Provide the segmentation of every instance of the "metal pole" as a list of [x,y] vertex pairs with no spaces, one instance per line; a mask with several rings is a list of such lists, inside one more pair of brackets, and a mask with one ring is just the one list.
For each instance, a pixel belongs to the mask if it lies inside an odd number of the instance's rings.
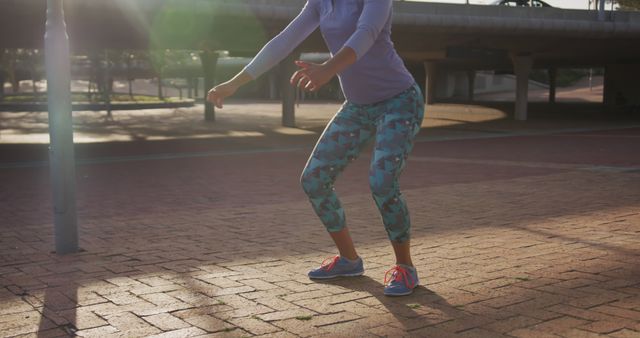
[[49,150],[50,174],[53,197],[55,241],[56,253],[61,254],[78,252],[78,236],[76,210],[76,190],[71,98],[70,85],[70,71],[69,44],[63,10],[63,0],[47,0],[45,44],[45,57],[48,93],[50,145]]
[[280,84],[280,89],[282,96],[282,125],[288,127],[295,127],[295,110],[296,88],[289,83],[290,78],[297,69],[294,61],[300,58],[300,52],[294,51],[281,62],[279,69],[281,73]]
[[217,64],[219,58],[219,54],[215,51],[206,50],[200,53],[201,63],[203,68],[204,78],[204,89],[203,89],[205,100],[205,111],[204,113],[205,121],[211,122],[215,121],[215,106],[211,103],[206,100],[206,96],[209,90],[214,87],[215,83],[215,79]]
[[598,20],[601,21],[605,21],[605,0],[599,0],[598,3]]

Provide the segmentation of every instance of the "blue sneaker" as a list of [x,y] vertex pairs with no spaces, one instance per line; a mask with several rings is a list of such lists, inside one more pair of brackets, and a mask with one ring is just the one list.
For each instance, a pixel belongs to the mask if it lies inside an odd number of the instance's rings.
[[356,261],[350,261],[338,255],[334,256],[336,257],[329,258],[323,261],[320,267],[310,271],[309,270],[308,277],[312,279],[329,279],[344,276],[349,277],[356,276],[360,276],[364,274],[363,260],[359,257]]
[[[385,273],[384,288],[384,294],[388,296],[399,296],[410,295],[419,284],[418,276],[415,267],[411,267],[404,265],[396,265]],[[387,276],[391,273],[391,277],[387,280]]]

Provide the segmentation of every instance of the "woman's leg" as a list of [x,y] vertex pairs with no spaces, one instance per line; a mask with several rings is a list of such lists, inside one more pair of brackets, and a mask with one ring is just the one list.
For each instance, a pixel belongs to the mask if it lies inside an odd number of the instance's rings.
[[391,241],[392,246],[396,257],[396,265],[402,264],[400,265],[414,266],[411,259],[410,246],[410,239],[403,242]]
[[351,237],[347,226],[346,225],[343,229],[337,232],[329,232],[330,235],[339,251],[340,256],[344,257],[351,260],[355,260],[359,257],[356,251]]
[[360,110],[347,102],[328,125],[316,145],[306,165],[301,177],[301,184],[311,203],[316,213],[327,229],[339,250],[341,255],[350,259],[356,259],[357,255],[347,228],[344,211],[334,189],[335,180],[348,164],[358,156],[363,146],[372,138],[374,131],[372,126],[368,126],[365,119],[359,117]]
[[375,148],[370,170],[370,185],[374,200],[382,216],[384,225],[395,252],[397,264],[412,266],[409,244],[410,232],[410,219],[405,200],[400,191],[398,180],[413,146],[413,140],[419,131],[424,112],[424,107],[421,95],[417,89],[391,100],[387,106],[388,111],[378,120]]

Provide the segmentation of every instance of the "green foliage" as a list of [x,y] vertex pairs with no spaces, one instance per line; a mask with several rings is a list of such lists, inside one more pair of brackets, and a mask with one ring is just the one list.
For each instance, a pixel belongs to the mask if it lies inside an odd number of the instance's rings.
[[640,0],[614,0],[614,1],[619,7],[619,9],[624,10],[629,10],[634,11],[640,10]]
[[[212,2],[202,2],[198,4],[199,8],[195,11],[181,0],[167,0],[163,4],[161,9],[155,15],[150,27],[151,49],[195,49],[211,51],[225,49],[237,51],[252,52],[256,50],[266,42],[266,32],[262,23],[250,13],[250,9],[246,9],[247,13],[240,15],[222,15],[218,9],[219,4]],[[239,26],[244,28],[233,30],[229,28]]]
[[15,92],[19,91],[19,80],[27,80],[38,81],[44,78],[44,54],[41,50],[35,49],[4,49],[0,51],[0,72],[3,72],[7,78],[5,79],[12,84],[13,90]]
[[[132,97],[127,94],[115,94],[110,95],[110,101],[113,103],[123,102],[142,103],[156,103],[173,102],[174,100],[170,98],[162,100],[158,99],[157,97],[144,95],[135,95]],[[46,93],[43,93],[35,95],[27,93],[28,94],[6,95],[1,102],[5,103],[47,103],[47,98]],[[77,103],[103,103],[103,96],[88,95],[87,93],[72,93],[72,102]]]

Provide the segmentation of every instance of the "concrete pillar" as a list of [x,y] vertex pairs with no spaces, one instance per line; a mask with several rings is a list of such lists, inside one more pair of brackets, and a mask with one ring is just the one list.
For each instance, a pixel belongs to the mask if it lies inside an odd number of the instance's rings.
[[437,63],[434,61],[426,61],[424,64],[426,77],[425,84],[425,102],[427,105],[434,104],[435,102],[436,85],[438,77],[438,72]]
[[613,87],[613,79],[612,81],[613,75],[613,65],[607,65],[604,70],[603,87],[603,104],[606,106],[612,106],[615,102],[615,97]]
[[533,64],[533,57],[529,55],[512,55],[512,61],[514,65],[514,71],[516,78],[516,91],[515,114],[515,119],[521,121],[527,120],[528,102],[528,91],[529,77]]
[[293,52],[281,62],[279,66],[280,76],[280,91],[282,94],[282,125],[288,127],[295,127],[295,109],[296,87],[292,86],[289,81],[294,72],[298,69],[294,62],[294,61],[298,59],[301,53]]
[[610,64],[606,66],[604,80],[604,96],[603,98],[604,104],[610,107],[621,107],[640,106],[640,84],[637,79],[640,78],[640,64],[621,64]]
[[557,69],[556,67],[552,67],[548,69],[549,83],[549,103],[554,103],[556,102],[557,80]]
[[47,0],[45,44],[45,63],[47,80],[50,142],[49,151],[49,161],[54,213],[54,223],[55,247],[58,254],[78,252],[78,232],[76,210],[76,193],[74,149],[70,82],[71,74],[70,70],[69,43],[66,31],[62,0]]
[[209,90],[215,86],[215,75],[219,54],[215,51],[202,51],[200,54],[204,77],[204,97],[205,111],[204,113],[205,121],[211,122],[215,121],[215,106],[211,103],[206,100],[206,96]]
[[0,101],[2,101],[5,95],[4,88],[5,79],[6,79],[4,71],[0,70]]
[[605,0],[598,0],[598,20],[601,21],[605,21],[606,17],[605,4]]
[[274,100],[278,98],[278,72],[272,70],[268,72],[268,97],[270,100]]
[[475,85],[476,71],[474,70],[468,70],[467,73],[467,85],[468,83],[467,98],[468,102],[472,102],[474,99],[474,91]]
[[411,74],[414,80],[419,87],[424,99],[426,94],[425,95],[426,75],[425,66],[424,62],[416,63],[411,62],[405,64],[406,68]]
[[103,95],[105,103],[105,108],[107,112],[107,117],[112,118],[111,96],[113,83],[111,75],[111,63],[108,51],[106,49],[104,53],[105,61],[105,66],[103,80],[104,82],[103,87],[103,91],[104,89]]

